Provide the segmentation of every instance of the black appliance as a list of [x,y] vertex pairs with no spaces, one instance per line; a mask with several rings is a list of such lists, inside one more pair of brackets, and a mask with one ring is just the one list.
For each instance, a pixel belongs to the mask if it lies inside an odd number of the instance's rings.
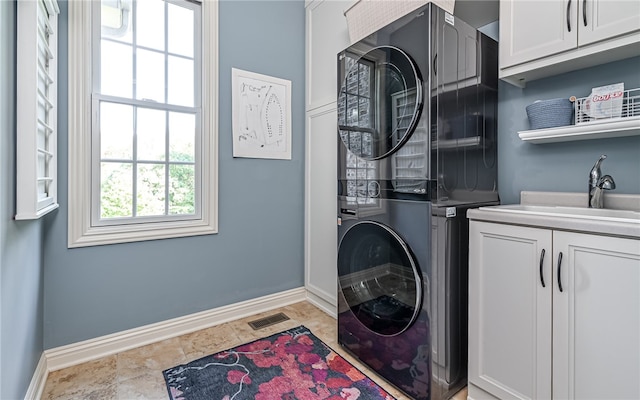
[[447,399],[466,385],[467,333],[467,286],[468,208],[498,203],[496,131],[497,109],[497,43],[464,22],[434,5],[429,4],[390,24],[338,54],[338,314],[338,342],[349,352],[385,379],[415,399]]

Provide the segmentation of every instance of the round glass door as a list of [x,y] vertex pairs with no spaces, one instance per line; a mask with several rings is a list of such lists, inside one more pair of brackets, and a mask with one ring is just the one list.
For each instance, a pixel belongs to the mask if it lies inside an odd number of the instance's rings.
[[411,326],[419,314],[422,300],[422,280],[416,263],[405,242],[398,235],[385,225],[369,221],[356,224],[348,230],[341,241],[338,251],[338,275],[340,289],[350,309],[359,321],[370,330],[380,335],[391,336],[401,333]]
[[398,48],[390,46],[381,46],[371,50],[361,57],[346,53],[342,59],[344,74],[344,78],[338,97],[338,121],[340,137],[347,148],[357,156],[367,160],[375,160],[389,156],[407,141],[413,132],[419,120],[423,105],[422,80],[419,70],[410,56]]

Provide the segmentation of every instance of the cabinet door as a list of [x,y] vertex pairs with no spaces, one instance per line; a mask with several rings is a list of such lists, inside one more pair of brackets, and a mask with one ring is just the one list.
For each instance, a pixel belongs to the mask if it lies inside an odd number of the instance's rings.
[[[554,287],[553,304],[553,399],[640,399],[640,283],[640,240],[636,240],[563,232],[554,232],[554,256],[563,255],[560,264],[560,284]],[[556,260],[553,273],[556,281],[558,260]]]
[[579,3],[578,24],[579,26],[578,45],[585,45],[617,36],[631,33],[636,31],[640,31],[640,1],[632,1],[624,0],[620,1],[602,0],[581,0]]
[[325,301],[330,309],[334,309],[337,303],[337,167],[337,133],[336,129],[337,113],[334,104],[307,113],[306,175],[305,200],[305,272],[306,288],[313,294]]
[[337,101],[337,53],[345,48],[350,44],[347,23],[343,12],[352,5],[353,1],[325,0],[318,0],[310,3],[306,9],[306,72],[307,76],[306,91],[306,109],[309,110]]
[[[469,285],[469,382],[500,399],[551,399],[551,307],[552,289],[551,268],[551,230],[539,229],[470,221]],[[541,261],[542,250],[545,254]]]
[[578,0],[549,1],[515,0],[500,1],[500,68],[508,67],[575,48],[577,44],[577,4]]

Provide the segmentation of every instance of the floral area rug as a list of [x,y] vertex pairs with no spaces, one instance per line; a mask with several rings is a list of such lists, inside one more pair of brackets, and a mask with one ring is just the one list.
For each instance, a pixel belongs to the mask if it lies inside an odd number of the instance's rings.
[[332,350],[303,326],[295,328],[246,344],[199,359],[187,364],[174,367],[163,372],[171,400],[246,400],[250,399],[263,400],[312,400],[320,399],[335,400],[396,400],[347,361]]

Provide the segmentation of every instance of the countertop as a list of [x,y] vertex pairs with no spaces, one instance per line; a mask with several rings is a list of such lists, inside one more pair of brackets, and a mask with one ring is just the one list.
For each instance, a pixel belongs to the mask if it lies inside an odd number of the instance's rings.
[[[640,214],[631,218],[612,218],[608,220],[593,218],[584,215],[576,214],[570,215],[570,209],[566,209],[567,213],[546,212],[542,209],[537,211],[520,211],[512,205],[482,207],[468,210],[467,217],[471,220],[510,224],[604,235],[640,239]],[[556,207],[571,207],[586,208],[586,194],[579,193],[533,192],[521,192],[521,205],[530,205]],[[605,204],[608,208],[622,210],[640,211],[640,195],[610,195],[608,204],[605,196]]]

